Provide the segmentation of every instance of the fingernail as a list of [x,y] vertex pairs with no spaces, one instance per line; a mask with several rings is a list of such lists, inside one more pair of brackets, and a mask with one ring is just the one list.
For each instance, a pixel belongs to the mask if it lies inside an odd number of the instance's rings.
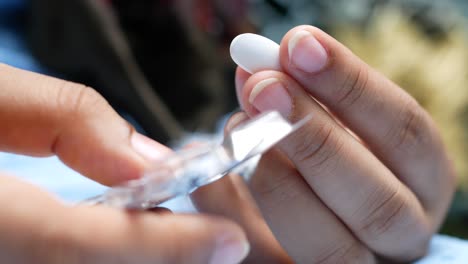
[[232,131],[233,129],[245,121],[249,119],[248,115],[244,112],[238,112],[231,116],[227,122],[225,127],[225,131],[228,132]]
[[158,160],[164,156],[165,156],[171,152],[171,150],[165,146],[141,134],[135,132],[131,137],[131,143],[134,150],[140,155],[144,158],[151,161],[154,160]]
[[310,73],[315,73],[319,71],[324,68],[327,63],[328,59],[328,55],[326,50],[314,36],[309,32],[304,30],[300,30],[293,35],[288,44],[288,48],[290,63],[297,68],[305,72]]
[[258,111],[262,112],[274,110],[278,111],[285,117],[289,117],[292,110],[292,101],[291,97],[283,84],[276,78],[270,78],[262,81],[257,84],[252,90],[249,97],[249,101]]
[[250,250],[250,246],[248,242],[244,240],[245,241],[236,241],[226,240],[222,239],[224,240],[219,241],[215,249],[213,256],[211,257],[210,264],[221,264],[219,263],[228,264],[237,264],[241,262],[248,254]]

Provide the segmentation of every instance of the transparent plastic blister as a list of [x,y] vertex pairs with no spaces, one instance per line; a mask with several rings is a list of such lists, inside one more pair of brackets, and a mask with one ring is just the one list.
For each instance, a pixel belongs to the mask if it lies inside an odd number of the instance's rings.
[[228,133],[221,144],[207,144],[196,146],[186,150],[179,151],[158,162],[140,178],[109,189],[102,195],[88,199],[83,203],[93,205],[100,204],[120,208],[143,210],[152,208],[172,198],[191,193],[198,188],[221,178],[237,167],[243,164],[252,158],[261,155],[306,122],[308,118],[302,120],[296,124],[292,124],[285,119],[277,112],[267,112],[238,126]]

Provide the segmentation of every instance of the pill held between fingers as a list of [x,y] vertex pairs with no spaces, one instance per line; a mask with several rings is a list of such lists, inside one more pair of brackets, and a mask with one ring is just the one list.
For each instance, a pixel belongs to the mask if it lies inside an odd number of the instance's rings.
[[231,57],[236,64],[243,69],[251,74],[263,70],[281,70],[280,60],[279,56],[280,52],[280,46],[275,42],[265,37],[256,34],[246,33],[238,36],[231,42],[230,51]]

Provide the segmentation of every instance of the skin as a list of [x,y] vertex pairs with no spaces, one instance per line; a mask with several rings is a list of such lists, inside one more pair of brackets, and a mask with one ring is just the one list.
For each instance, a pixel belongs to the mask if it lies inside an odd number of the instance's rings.
[[[0,176],[0,255],[6,263],[208,263],[219,240],[238,243],[249,239],[251,250],[244,263],[374,263],[379,259],[404,262],[424,256],[430,238],[442,222],[454,191],[455,174],[437,130],[428,114],[404,91],[368,66],[330,36],[314,27],[302,26],[288,32],[281,43],[281,63],[284,71],[263,71],[251,75],[239,69],[236,78],[237,93],[244,111],[231,118],[226,130],[232,129],[238,123],[260,113],[248,100],[252,88],[261,81],[275,77],[285,86],[295,106],[286,118],[295,122],[312,113],[314,117],[296,133],[263,156],[255,173],[246,184],[239,176],[231,175],[198,190],[192,196],[192,200],[203,215],[176,215],[168,213],[133,213],[98,207],[67,207],[39,189],[4,175]],[[168,149],[140,135],[116,114],[100,95],[84,86],[0,65],[0,150],[36,156],[58,155],[65,164],[96,181],[110,185],[137,177],[159,153],[167,153]],[[327,66],[312,75],[300,70],[289,62],[288,42],[297,30],[305,30],[314,35],[328,52]],[[149,147],[152,153],[141,149],[142,144]]]
[[[165,212],[130,212],[102,207],[66,206],[47,193],[34,186],[22,182],[3,173],[0,178],[0,263],[189,263],[209,263],[215,251],[222,245],[235,245],[246,243],[245,232],[232,221],[213,216],[199,215],[177,215]],[[111,185],[137,177],[149,164],[150,158],[168,152],[167,148],[139,134],[116,113],[100,95],[93,90],[84,86],[17,69],[0,64],[0,150],[35,156],[57,155],[64,163],[92,179],[104,184]],[[238,256],[238,261],[245,256]]]
[[[280,58],[283,71],[262,71],[251,75],[241,69],[237,70],[236,79],[237,95],[244,112],[236,114],[235,120],[252,117],[261,112],[248,100],[252,89],[263,80],[276,78],[283,84],[292,100],[293,107],[287,118],[294,123],[312,113],[312,119],[294,134],[286,139],[262,158],[255,173],[247,183],[225,181],[225,189],[240,189],[249,188],[255,202],[275,237],[285,251],[275,251],[277,256],[289,255],[290,259],[278,257],[277,263],[374,263],[380,260],[395,262],[407,262],[422,257],[426,252],[430,238],[438,229],[444,218],[454,192],[455,176],[452,164],[446,152],[438,131],[431,118],[410,95],[366,64],[340,43],[319,29],[309,26],[298,26],[284,36],[280,46]],[[295,66],[290,60],[288,50],[289,41],[301,29],[312,34],[325,49],[328,57],[325,67],[314,73],[308,73]],[[233,203],[229,194],[210,203]],[[213,209],[213,213],[229,216],[236,213]],[[195,203],[207,207],[207,201],[195,196]],[[208,193],[214,191],[215,186],[209,186],[200,191]],[[253,242],[252,251],[260,248]],[[241,206],[236,215],[244,214]]]

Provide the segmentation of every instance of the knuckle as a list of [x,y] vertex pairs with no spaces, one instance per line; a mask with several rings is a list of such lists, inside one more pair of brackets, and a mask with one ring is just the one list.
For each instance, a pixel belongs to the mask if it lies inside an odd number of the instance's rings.
[[333,160],[340,151],[343,145],[342,141],[337,138],[334,129],[335,129],[333,125],[324,124],[312,133],[304,127],[296,132],[295,137],[291,140],[292,144],[292,159],[302,166],[306,167],[311,174],[322,173],[328,169],[331,169],[334,163]]
[[84,85],[65,81],[60,88],[57,96],[57,100],[58,108],[62,111],[75,118],[80,118],[81,116],[85,116],[91,113],[99,112],[104,108],[108,107],[107,101],[96,91],[93,89]]
[[383,141],[388,143],[390,147],[405,153],[410,153],[426,145],[426,141],[428,141],[430,136],[426,113],[415,100],[411,99],[402,110],[398,118],[397,125],[391,128],[387,135],[388,140]]
[[[368,212],[359,214],[363,216],[359,220],[360,226],[358,226],[357,233],[363,241],[367,241],[368,245],[375,249],[380,253],[395,259],[399,259],[403,261],[413,260],[424,255],[426,251],[432,233],[430,228],[422,218],[415,214],[414,206],[409,199],[402,194],[403,185],[392,190],[382,191],[377,192],[373,197],[369,197],[368,207],[362,209]],[[388,243],[398,238],[401,243],[392,244]]]
[[362,225],[359,229],[361,234],[365,237],[371,239],[375,239],[381,237],[388,232],[392,232],[399,222],[406,217],[407,205],[405,200],[401,197],[400,188],[396,188],[386,192],[379,192],[378,196],[369,197],[370,205],[366,208],[362,208],[368,212],[363,214],[364,218],[360,221]]
[[341,85],[338,87],[336,98],[338,98],[337,103],[344,109],[348,108],[356,104],[365,92],[368,86],[369,78],[369,70],[364,66],[360,66],[355,69],[349,70]]
[[285,160],[271,159],[269,153],[267,153],[260,161],[254,174],[251,178],[248,183],[253,195],[259,200],[264,201],[270,201],[274,200],[276,204],[282,204],[290,202],[303,195],[302,182],[298,173],[293,167],[283,161]]
[[319,263],[323,264],[328,263],[368,263],[370,264],[375,263],[375,259],[372,253],[358,241],[354,240],[349,243],[343,243],[340,245],[335,246],[326,251],[319,256],[314,263]]

